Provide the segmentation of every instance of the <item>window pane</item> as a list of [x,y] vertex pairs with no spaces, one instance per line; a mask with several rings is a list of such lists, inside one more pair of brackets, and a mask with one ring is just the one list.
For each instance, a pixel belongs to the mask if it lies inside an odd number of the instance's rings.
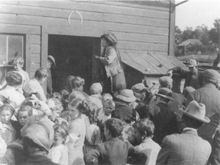
[[5,35],[0,35],[0,64],[3,64],[3,61],[6,61],[6,40],[7,36]]
[[19,36],[11,35],[10,37],[9,35],[8,42],[8,58],[9,62],[11,58],[12,59],[17,51],[18,53],[18,54],[23,56],[23,36]]

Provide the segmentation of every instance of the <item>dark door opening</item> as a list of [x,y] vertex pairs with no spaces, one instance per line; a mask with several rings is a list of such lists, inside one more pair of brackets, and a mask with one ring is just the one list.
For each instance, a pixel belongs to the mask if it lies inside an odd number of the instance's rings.
[[66,77],[70,75],[77,76],[79,76],[85,79],[84,91],[88,94],[91,83],[92,85],[94,66],[94,62],[93,55],[99,53],[101,48],[100,45],[100,38],[88,37],[71,36],[57,35],[49,35],[48,38],[48,55],[51,55],[55,58],[56,62],[56,68],[52,69],[51,69],[53,80],[53,88],[54,92],[61,92],[59,91],[63,89],[63,83]]

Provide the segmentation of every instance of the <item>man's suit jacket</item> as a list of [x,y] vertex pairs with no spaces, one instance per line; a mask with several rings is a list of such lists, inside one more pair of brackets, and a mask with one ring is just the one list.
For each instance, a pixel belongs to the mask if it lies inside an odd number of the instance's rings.
[[[210,118],[211,121],[208,123],[199,128],[198,131],[199,136],[206,140],[208,140],[212,146],[212,150],[210,162],[211,160],[212,164],[213,165],[217,165],[219,164],[215,162],[220,162],[220,134],[219,132],[216,136],[216,133],[220,127],[220,92],[216,87],[214,84],[211,83],[207,84],[201,88],[191,93],[187,99],[187,103],[188,103],[192,100],[196,100],[197,102],[205,104],[206,108],[206,116]],[[214,156],[217,155],[219,156]]]
[[207,84],[201,88],[191,93],[187,99],[187,106],[192,100],[196,100],[198,103],[202,103],[205,104],[206,108],[206,116],[210,118],[210,123],[206,124],[202,127],[198,129],[198,133],[202,138],[208,140],[211,144],[215,133],[218,126],[220,126],[220,91],[216,88],[214,84],[210,83],[208,84]]
[[198,136],[197,131],[189,128],[183,130],[182,134],[175,134],[167,136],[163,139],[162,145],[162,149],[160,151],[158,156],[156,165],[205,165],[207,162],[211,152],[211,145],[205,140]]
[[87,164],[91,164],[108,165],[126,165],[127,160],[128,156],[131,156],[133,158],[135,158],[135,160],[133,163],[133,164],[144,165],[146,161],[147,158],[145,154],[134,149],[134,148],[130,143],[126,142],[123,141],[118,138],[113,138],[111,139],[106,141],[106,142],[99,144],[98,144],[97,148],[90,151],[89,152],[86,156],[85,154],[85,159]]

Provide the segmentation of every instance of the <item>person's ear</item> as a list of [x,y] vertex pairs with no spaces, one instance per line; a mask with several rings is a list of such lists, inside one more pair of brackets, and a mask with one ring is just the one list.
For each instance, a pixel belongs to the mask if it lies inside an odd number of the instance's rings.
[[142,137],[142,139],[145,139],[147,137],[147,133],[148,132],[144,131]]

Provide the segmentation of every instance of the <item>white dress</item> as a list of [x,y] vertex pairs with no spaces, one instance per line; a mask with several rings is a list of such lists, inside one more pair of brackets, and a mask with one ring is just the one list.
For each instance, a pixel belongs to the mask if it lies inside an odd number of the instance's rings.
[[68,165],[68,150],[66,145],[62,144],[59,145],[54,147],[53,146],[50,150],[48,156],[53,162],[61,165]]

